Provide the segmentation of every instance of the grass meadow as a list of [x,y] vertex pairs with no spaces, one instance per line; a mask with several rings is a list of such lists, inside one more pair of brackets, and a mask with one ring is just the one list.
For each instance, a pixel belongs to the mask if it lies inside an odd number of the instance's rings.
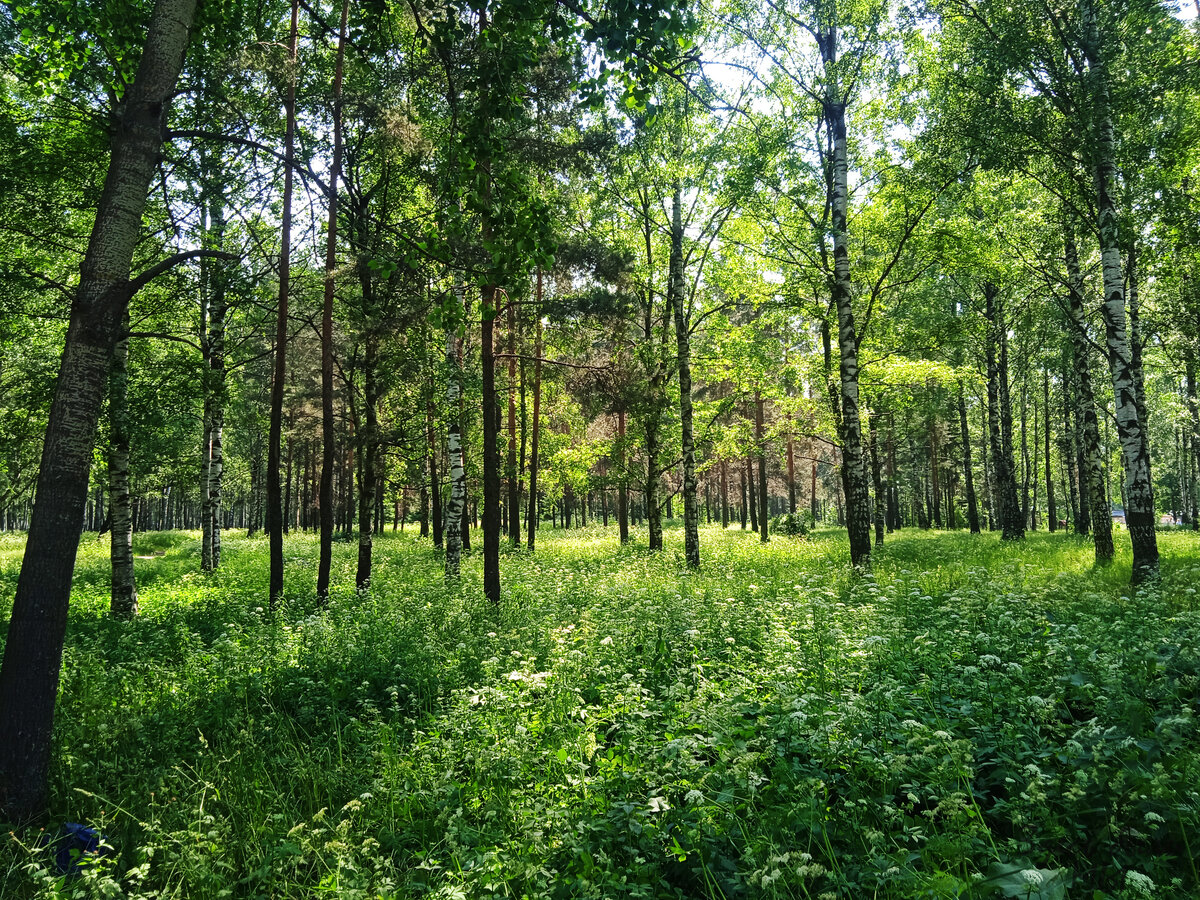
[[[913,898],[918,897],[1183,898],[1200,896],[1200,536],[1162,532],[1163,578],[1156,590],[1130,591],[1128,540],[1111,568],[1094,570],[1087,539],[1033,532],[1020,546],[1002,546],[996,535],[908,531],[888,536],[869,576],[851,576],[843,531],[759,543],[754,534],[711,526],[701,529],[702,571],[685,570],[680,530],[668,530],[664,553],[617,547],[615,528],[540,532],[538,553],[503,556],[504,602],[483,601],[479,554],[466,558],[461,586],[444,585],[439,554],[411,532],[378,537],[373,590],[353,592],[354,544],[335,544],[333,603],[322,612],[313,601],[317,548],[313,535],[287,537],[287,602],[267,613],[267,540],[228,535],[220,572],[201,575],[197,533],[136,534],[141,615],[129,625],[109,619],[107,541],[85,534],[76,574],[56,723],[51,822],[46,831],[6,831],[0,853],[0,897],[259,898]],[[43,843],[61,822],[83,822],[103,832],[108,849],[73,877],[61,877]],[[23,539],[0,535],[0,621],[7,622]]]

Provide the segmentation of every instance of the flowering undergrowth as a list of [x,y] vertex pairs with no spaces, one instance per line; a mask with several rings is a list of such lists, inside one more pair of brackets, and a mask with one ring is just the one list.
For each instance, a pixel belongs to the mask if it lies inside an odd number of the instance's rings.
[[[897,533],[878,554],[872,576],[849,576],[842,535],[832,531],[760,545],[752,534],[703,529],[704,569],[687,573],[673,531],[663,555],[615,547],[615,530],[543,531],[539,553],[504,557],[505,600],[496,608],[482,600],[477,558],[466,561],[461,589],[446,589],[435,550],[409,536],[382,536],[373,591],[336,593],[327,612],[312,603],[314,540],[304,535],[287,538],[289,599],[274,617],[264,611],[266,542],[230,538],[222,572],[201,576],[195,534],[138,535],[142,615],[128,626],[106,618],[106,546],[90,536],[79,559],[56,728],[52,822],[81,821],[101,830],[110,850],[64,879],[36,829],[16,831],[0,851],[0,895],[7,897],[712,897],[865,897],[1184,898],[1200,893],[1200,605],[1200,542],[1190,534],[1163,534],[1164,578],[1156,589],[1135,594],[1125,587],[1129,566],[1092,571],[1088,545],[1071,536],[1034,534],[1020,547],[1004,547],[991,535]],[[0,542],[0,582],[11,599],[21,545]],[[334,583],[352,584],[353,545],[340,545]]]

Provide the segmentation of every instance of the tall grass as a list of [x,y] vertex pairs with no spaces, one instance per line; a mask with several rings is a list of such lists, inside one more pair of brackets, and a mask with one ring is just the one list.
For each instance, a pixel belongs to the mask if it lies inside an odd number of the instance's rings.
[[[662,554],[616,545],[615,528],[542,532],[538,554],[510,551],[502,561],[506,593],[497,608],[483,601],[478,557],[466,558],[461,586],[445,586],[437,551],[410,535],[381,535],[372,591],[353,592],[354,545],[335,545],[333,604],[322,613],[313,601],[315,539],[288,537],[287,599],[275,616],[266,613],[266,542],[231,537],[220,573],[199,573],[197,534],[136,535],[142,615],[128,625],[107,618],[107,544],[86,536],[78,564],[56,727],[52,822],[81,821],[102,830],[112,850],[74,878],[60,877],[35,831],[16,831],[0,852],[0,896],[245,897],[634,897],[1197,896],[1200,811],[1200,617],[1194,592],[1200,570],[1200,541],[1186,532],[1163,534],[1164,577],[1157,591],[1130,592],[1129,561],[1093,570],[1089,543],[1068,535],[1033,534],[1020,546],[1003,546],[994,535],[907,532],[889,537],[868,577],[850,576],[843,535],[834,531],[760,545],[755,534],[702,528],[703,569],[693,574],[683,565],[681,533],[669,530]],[[21,546],[0,540],[0,586],[10,603]]]

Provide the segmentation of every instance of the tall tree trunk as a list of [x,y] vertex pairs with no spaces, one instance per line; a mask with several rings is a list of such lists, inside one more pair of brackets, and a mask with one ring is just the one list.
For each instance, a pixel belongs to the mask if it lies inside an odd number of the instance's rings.
[[749,505],[748,500],[746,471],[744,466],[739,466],[739,478],[740,500],[739,509],[740,529],[745,530],[747,526],[748,510]]
[[984,283],[984,289],[987,319],[989,324],[987,346],[988,390],[988,421],[992,461],[992,482],[997,508],[995,512],[1000,522],[1003,540],[1018,540],[1024,537],[1024,518],[1017,491],[1011,442],[1011,412],[1007,402],[1007,355],[1005,349],[1006,325],[1002,305],[997,302],[998,290],[992,283]]
[[1129,324],[1129,343],[1131,366],[1139,421],[1141,426],[1142,453],[1147,461],[1147,467],[1151,469],[1149,479],[1151,495],[1151,511],[1155,509],[1153,498],[1153,482],[1150,451],[1148,442],[1149,428],[1149,417],[1145,394],[1143,359],[1143,345],[1140,329],[1140,316],[1138,266],[1139,259],[1136,248],[1136,241],[1132,241],[1126,259],[1126,275]]
[[428,537],[430,533],[430,503],[428,473],[428,468],[430,460],[427,454],[422,460],[420,473],[421,481],[419,492],[420,519],[419,526],[419,537]]
[[116,111],[109,166],[72,305],[66,340],[45,437],[35,499],[0,672],[0,818],[19,823],[39,815],[45,808],[50,743],[73,569],[82,527],[95,433],[110,362],[134,285],[129,280],[133,251],[140,235],[148,188],[159,156],[170,102],[182,64],[195,11],[195,0],[156,0],[135,79]]
[[931,519],[935,527],[941,529],[943,525],[941,513],[941,499],[940,466],[938,438],[938,424],[936,416],[931,416],[930,433]]
[[[378,486],[378,456],[379,448],[378,409],[380,398],[378,375],[378,338],[373,333],[366,338],[364,352],[364,409],[365,427],[359,429],[358,438],[361,449],[358,488],[359,494],[358,549],[356,573],[356,587],[359,591],[369,588],[372,572],[372,565],[375,497]],[[367,306],[372,307],[373,303],[368,299]],[[365,278],[368,284],[370,278],[368,274]]]
[[285,138],[284,183],[274,367],[271,395],[267,473],[269,549],[269,608],[274,610],[283,591],[284,579],[281,491],[279,472],[286,365],[292,217],[293,173],[292,162],[295,138],[296,59],[298,36],[298,1],[292,0],[289,34],[289,80],[285,104]]
[[1072,424],[1071,383],[1068,358],[1068,350],[1064,346],[1062,376],[1062,411],[1063,429],[1059,444],[1060,454],[1068,483],[1069,501],[1069,513],[1071,520],[1071,525],[1078,533],[1080,509],[1075,474],[1075,468],[1077,461],[1077,442]]
[[517,466],[517,437],[516,426],[517,346],[516,305],[510,300],[507,305],[508,359],[508,443],[506,461],[506,476],[508,483],[506,511],[510,542],[513,547],[520,546],[520,502],[521,492],[520,473]]
[[990,462],[989,446],[991,445],[991,412],[992,406],[990,392],[987,401],[982,407],[982,433],[984,437],[981,443],[982,467],[984,478],[984,495],[987,501],[988,531],[994,531],[998,529],[998,519],[996,509],[996,497],[992,475],[992,468]]
[[1114,160],[1115,141],[1109,103],[1108,76],[1092,0],[1084,3],[1084,47],[1093,89],[1095,132],[1092,136],[1092,157],[1104,291],[1104,301],[1101,308],[1106,332],[1106,346],[1114,393],[1114,410],[1124,469],[1125,516],[1133,551],[1132,580],[1134,584],[1157,579],[1159,572],[1159,557],[1155,532],[1155,512],[1144,417],[1139,416],[1135,370],[1126,329],[1125,295],[1118,234],[1118,213],[1113,195],[1116,171]]
[[645,432],[645,445],[647,460],[646,478],[644,487],[645,507],[648,530],[648,545],[650,550],[662,550],[663,546],[661,511],[659,499],[660,475],[658,468],[660,415],[658,404],[654,398],[658,396],[658,386],[653,378],[651,384],[652,408],[647,414]]
[[[858,339],[852,307],[853,292],[850,275],[848,245],[848,173],[845,104],[827,99],[823,105],[825,118],[833,139],[833,176],[831,205],[834,257],[833,302],[837,312],[838,328],[840,399],[839,434],[842,452],[841,476],[846,502],[846,520],[852,567],[869,567],[871,552],[869,494],[863,463],[863,446],[859,402]],[[831,27],[819,41],[827,70],[836,65],[836,31]]]
[[755,481],[755,475],[753,462],[755,454],[752,453],[746,457],[744,462],[747,487],[747,502],[751,531],[759,532],[759,506]]
[[722,458],[720,465],[721,518],[722,528],[727,529],[730,521],[728,487],[728,465],[726,460]]
[[[458,579],[460,573],[462,545],[463,514],[466,504],[466,476],[463,451],[461,418],[451,414],[447,429],[447,444],[450,472],[450,498],[446,516],[444,576],[448,580]],[[446,389],[446,405],[448,410],[457,411],[462,393],[462,373],[456,329],[448,329],[445,338],[445,362],[448,375]],[[460,313],[465,313],[462,286],[456,285],[456,295]]]
[[342,162],[342,88],[344,73],[344,54],[349,0],[343,0],[337,45],[333,91],[333,145],[329,181],[328,216],[321,341],[322,409],[323,460],[320,489],[320,547],[316,591],[320,604],[328,605],[334,525],[333,486],[336,441],[333,402],[333,336],[332,325],[337,253],[337,221],[338,187]]
[[1044,401],[1043,405],[1044,435],[1045,478],[1046,482],[1048,526],[1049,531],[1053,532],[1057,530],[1058,521],[1052,470],[1051,453],[1051,414],[1049,376],[1048,368],[1043,371],[1044,379]]
[[132,547],[133,522],[130,501],[129,469],[130,441],[128,391],[128,314],[126,310],[122,337],[117,341],[109,376],[109,390],[110,439],[109,470],[111,529],[110,539],[111,583],[110,611],[115,618],[130,619],[138,613],[138,603]]
[[[202,451],[201,493],[202,571],[211,571],[219,568],[221,544],[221,504],[223,480],[223,424],[227,394],[225,352],[225,324],[227,312],[227,273],[224,264],[213,265],[202,259],[202,308],[200,341],[203,349],[204,431]],[[223,250],[225,228],[224,199],[219,182],[222,173],[210,169],[211,161],[206,155],[202,161],[206,186],[204,203],[206,220],[205,237],[210,249]]]
[[[543,340],[543,328],[541,316],[541,304],[543,284],[543,275],[540,266],[537,271],[535,292],[537,321],[535,333],[533,401],[529,474],[529,499],[527,513],[527,548],[532,552],[535,548],[536,534],[540,512],[538,506],[538,485],[540,418]],[[625,511],[624,460],[622,455],[621,463],[622,471],[621,506],[621,536],[624,543],[628,538],[628,523]],[[620,418],[622,439],[624,430],[624,412]]]
[[626,449],[626,413],[623,408],[618,411],[618,465],[620,469],[618,489],[618,514],[619,540],[622,545],[629,541],[629,510],[628,495],[629,485]]
[[[434,405],[431,400],[427,408],[427,445],[430,499],[432,518],[432,534],[434,546],[440,549],[444,544],[445,522],[441,488],[441,476],[438,464],[439,455]],[[460,429],[460,448],[461,446],[461,427]]]
[[1189,488],[1185,502],[1187,503],[1193,530],[1200,530],[1200,513],[1196,479],[1197,463],[1200,459],[1200,404],[1196,383],[1197,371],[1195,350],[1189,346],[1185,351],[1185,359],[1187,390],[1187,405],[1189,413],[1190,442],[1192,449],[1191,457],[1192,463],[1189,467]]
[[797,497],[796,492],[794,454],[794,441],[793,436],[789,433],[787,440],[786,452],[787,456],[787,473],[789,514],[795,515],[796,511],[796,501]]
[[1081,452],[1081,497],[1086,483],[1096,563],[1105,564],[1112,560],[1114,553],[1111,515],[1105,497],[1103,462],[1098,423],[1088,360],[1089,343],[1087,337],[1084,311],[1083,280],[1079,265],[1072,226],[1068,225],[1065,230],[1065,260],[1068,274],[1070,327],[1074,356],[1074,371],[1078,402],[1077,413]]
[[1030,494],[1030,476],[1031,468],[1028,447],[1028,435],[1027,422],[1028,416],[1027,367],[1027,363],[1023,368],[1020,401],[1020,415],[1021,467],[1022,474],[1021,489],[1022,518],[1026,528],[1032,529],[1030,522],[1031,515]]
[[968,511],[968,521],[970,533],[975,534],[981,533],[978,505],[975,491],[973,466],[964,387],[961,380],[958,384],[958,395],[957,402],[959,415],[960,435],[963,447],[963,459]]
[[676,179],[673,192],[671,240],[669,266],[668,300],[673,311],[676,340],[678,376],[679,380],[682,446],[685,558],[687,566],[694,569],[700,567],[699,519],[693,426],[692,381],[690,362],[690,330],[685,308],[684,262],[683,257],[682,190],[680,182]]
[[500,522],[500,465],[498,441],[499,421],[499,406],[496,393],[495,374],[494,320],[497,310],[497,286],[488,284],[484,289],[481,324],[482,403],[483,431],[483,520],[482,524],[484,557],[483,566],[483,585],[485,597],[494,604],[499,604],[501,593],[499,562]]
[[870,458],[873,487],[875,498],[873,512],[875,535],[875,547],[883,546],[885,531],[885,515],[887,504],[878,447],[878,430],[877,426],[878,412],[869,417]]
[[1038,493],[1039,483],[1039,462],[1038,455],[1040,451],[1039,432],[1039,410],[1035,398],[1032,402],[1033,412],[1033,453],[1031,465],[1032,477],[1032,497],[1029,509],[1029,528],[1033,531],[1037,530]]
[[766,465],[766,453],[764,431],[764,401],[760,393],[756,391],[755,400],[755,455],[757,459],[758,481],[758,523],[761,542],[765,543],[769,541],[768,525],[768,499]]

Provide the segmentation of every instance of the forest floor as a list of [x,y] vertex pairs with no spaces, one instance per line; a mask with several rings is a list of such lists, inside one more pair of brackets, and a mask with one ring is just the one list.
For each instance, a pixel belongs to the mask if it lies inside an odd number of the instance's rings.
[[[1071,535],[1034,533],[1020,546],[1002,546],[996,536],[907,531],[889,537],[869,577],[850,577],[843,531],[759,543],[752,533],[702,528],[703,571],[685,571],[680,530],[669,530],[664,554],[616,546],[615,528],[540,532],[538,553],[511,552],[501,560],[506,594],[498,608],[481,599],[479,554],[466,559],[462,590],[443,586],[438,553],[410,532],[377,539],[375,590],[352,592],[355,544],[335,544],[335,595],[327,612],[311,601],[317,541],[302,534],[285,540],[289,600],[274,617],[266,613],[267,541],[228,536],[221,572],[202,576],[196,533],[136,535],[142,615],[128,625],[107,618],[107,542],[86,534],[77,570],[56,726],[52,822],[82,822],[101,830],[112,850],[71,879],[60,878],[36,831],[17,831],[0,847],[0,896],[222,897],[837,897],[1200,897],[1200,538],[1188,532],[1160,533],[1164,576],[1157,591],[1130,592],[1128,540],[1110,569],[1093,570],[1090,544]],[[6,623],[22,547],[18,537],[0,536],[0,621]]]

